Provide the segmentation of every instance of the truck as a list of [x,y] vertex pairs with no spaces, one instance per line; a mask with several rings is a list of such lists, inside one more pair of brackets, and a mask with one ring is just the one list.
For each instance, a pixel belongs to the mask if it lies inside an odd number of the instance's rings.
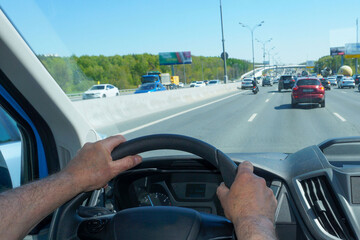
[[168,89],[170,89],[177,88],[179,84],[179,76],[171,76],[171,78],[169,73],[162,73],[158,71],[150,71],[146,73],[148,74],[142,76],[142,81],[141,79],[142,84],[146,83],[157,82],[161,83],[163,85]]

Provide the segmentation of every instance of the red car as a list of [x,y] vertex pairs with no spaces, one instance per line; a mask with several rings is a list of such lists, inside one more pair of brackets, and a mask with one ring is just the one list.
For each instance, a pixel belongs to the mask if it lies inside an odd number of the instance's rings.
[[316,78],[299,78],[296,83],[292,90],[291,99],[291,103],[292,107],[294,107],[299,103],[309,103],[320,104],[321,107],[325,107],[325,90],[320,81]]

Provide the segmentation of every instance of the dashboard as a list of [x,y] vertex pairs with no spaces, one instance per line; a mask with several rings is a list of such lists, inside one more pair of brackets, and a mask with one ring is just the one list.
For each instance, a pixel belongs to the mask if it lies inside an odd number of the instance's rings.
[[[176,161],[177,169],[172,169],[171,166],[165,166],[166,161],[162,160],[160,166],[156,164],[152,161],[152,168],[136,169],[118,177],[114,183],[114,207],[116,211],[128,208],[146,206],[173,206],[189,208],[205,213],[219,215],[223,216],[224,214],[219,201],[216,195],[216,189],[222,181],[220,173],[215,169],[210,169],[201,165],[200,160]],[[189,162],[191,162],[193,169],[189,169]],[[173,166],[175,161],[169,161]]]
[[[312,146],[303,149],[293,154],[273,153],[239,153],[227,154],[234,162],[238,164],[244,161],[251,161],[254,166],[254,173],[265,179],[267,184],[273,191],[278,203],[275,215],[276,231],[279,239],[359,239],[360,233],[359,223],[360,219],[360,138],[348,138],[344,139],[334,139]],[[193,156],[185,155],[183,156],[167,156],[148,158],[138,166],[117,176],[111,183],[112,192],[108,197],[112,204],[115,211],[120,212],[125,209],[130,209],[147,206],[168,206],[190,208],[202,213],[224,216],[224,212],[216,195],[216,190],[219,184],[223,181],[220,173],[214,166],[200,158]]]

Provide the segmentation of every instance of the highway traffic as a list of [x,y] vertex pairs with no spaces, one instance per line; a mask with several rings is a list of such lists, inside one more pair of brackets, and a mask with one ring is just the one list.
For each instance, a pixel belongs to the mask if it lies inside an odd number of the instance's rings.
[[[307,146],[321,142],[332,137],[360,135],[360,113],[352,110],[360,108],[359,95],[358,90],[332,88],[331,92],[326,90],[326,108],[321,108],[316,104],[300,104],[295,108],[291,108],[291,90],[278,92],[276,84],[271,87],[260,87],[260,91],[256,96],[250,90],[243,90],[204,101],[181,108],[150,115],[130,122],[125,122],[118,126],[122,134],[129,139],[150,134],[167,133],[181,134],[201,138],[225,152],[232,152],[236,150],[242,152],[282,152],[291,153]],[[100,133],[108,135],[115,134],[104,129],[97,129]]]

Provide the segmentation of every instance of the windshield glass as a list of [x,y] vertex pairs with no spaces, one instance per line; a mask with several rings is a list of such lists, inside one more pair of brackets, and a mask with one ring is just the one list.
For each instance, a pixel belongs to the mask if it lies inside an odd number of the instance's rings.
[[103,85],[99,85],[101,86],[94,86],[89,89],[91,90],[101,90],[105,89],[105,86]]
[[[222,1],[222,22],[219,1],[162,0],[144,1],[82,1],[0,0],[1,7],[39,60],[78,109],[84,91],[102,89],[98,84],[111,84],[120,90],[115,100],[110,98],[115,94],[85,102],[100,111],[112,111],[112,108],[101,107],[111,103],[118,112],[111,112],[109,121],[104,117],[102,126],[94,127],[97,132],[108,136],[121,133],[128,139],[151,134],[172,133],[194,137],[209,143],[226,152],[280,152],[291,153],[330,138],[360,135],[360,123],[358,86],[340,85],[340,77],[360,74],[354,56],[360,55],[356,47],[356,19],[360,17],[360,0],[330,1],[326,0],[310,1],[238,1],[234,0]],[[299,103],[306,107],[291,108],[291,96],[295,76],[310,76],[314,78],[338,76],[337,81],[331,84],[332,91],[325,91],[326,106],[307,107],[311,103]],[[165,87],[155,94],[133,94],[137,89],[148,90],[155,88],[155,84],[146,84],[157,80],[156,76],[142,77],[153,72],[161,75],[160,83]],[[255,78],[260,91],[255,95],[248,88]],[[219,79],[221,84],[214,89],[202,82],[218,83],[212,79]],[[128,114],[129,108],[138,114]],[[345,10],[340,16],[339,8]],[[271,79],[271,84],[262,82]],[[95,126],[89,117],[90,126]],[[311,80],[311,84],[320,82]]]
[[158,80],[158,77],[152,76],[143,76],[142,79],[142,83],[150,83],[154,82]]

